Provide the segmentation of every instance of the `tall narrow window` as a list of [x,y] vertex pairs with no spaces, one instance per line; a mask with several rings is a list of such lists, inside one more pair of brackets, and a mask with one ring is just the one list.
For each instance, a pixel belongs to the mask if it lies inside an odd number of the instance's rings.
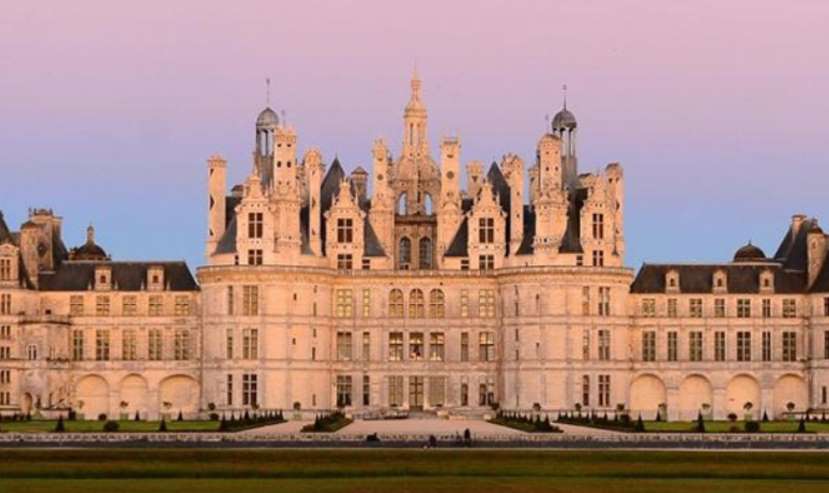
[[409,318],[417,319],[418,318],[425,318],[425,304],[423,292],[419,289],[414,289],[410,292],[409,299]]
[[715,334],[715,338],[714,342],[715,346],[715,361],[726,361],[726,345],[725,332],[721,331],[717,331]]
[[243,329],[242,334],[242,358],[248,360],[253,360],[258,359],[258,329],[252,328]]
[[84,334],[83,330],[77,329],[72,331],[72,348],[73,360],[78,361],[84,360]]
[[444,361],[445,345],[444,332],[430,332],[429,353],[429,359],[432,361]]
[[598,302],[598,316],[611,316],[611,311],[610,309],[611,305],[610,292],[610,287],[599,287],[598,290],[599,297]]
[[751,333],[747,331],[737,331],[737,361],[751,361]]
[[4,259],[0,259],[0,280],[11,280],[12,276],[11,275],[11,259],[7,258],[2,258]]
[[258,376],[255,374],[242,374],[242,396],[243,400],[242,404],[245,406],[254,406],[258,405]]
[[721,298],[714,299],[714,316],[717,318],[722,318],[726,317],[726,308],[725,299]]
[[796,332],[791,331],[787,331],[782,333],[783,343],[783,351],[782,358],[783,356],[783,361],[792,362],[797,360],[797,336]]
[[110,358],[110,334],[109,330],[103,329],[98,329],[96,332],[96,360],[101,361],[108,361]]
[[598,345],[599,343],[598,352],[598,359],[604,361],[610,360],[611,350],[611,343],[610,330],[603,329],[598,331]]
[[582,316],[590,316],[590,289],[587,285],[582,288]]
[[693,298],[689,300],[689,316],[692,318],[703,318],[703,300],[700,298]]
[[337,359],[340,361],[350,361],[352,358],[352,332],[337,332],[336,336],[337,352]]
[[243,287],[243,315],[249,316],[258,315],[259,313],[259,293],[258,286],[252,286],[248,285]]
[[234,355],[234,332],[232,328],[228,328],[226,331],[226,335],[225,354],[226,359],[233,359]]
[[12,311],[11,304],[11,294],[2,294],[0,297],[0,314],[5,315],[10,315]]
[[479,291],[479,317],[484,318],[495,318],[495,291],[491,289],[483,289]]
[[191,341],[190,330],[181,328],[175,330],[174,337],[174,359],[180,361],[185,361],[191,359]]
[[678,300],[675,298],[669,298],[667,301],[667,317],[672,318],[676,318],[678,315]]
[[610,380],[610,375],[598,375],[598,403],[599,407],[606,407],[610,406],[610,397],[611,393]]
[[765,318],[771,318],[772,316],[772,308],[771,299],[766,298],[762,300],[762,317]]
[[493,332],[485,331],[479,333],[479,361],[495,361],[495,338]]
[[423,359],[424,355],[424,338],[422,332],[413,332],[409,334],[409,359],[414,361],[418,361]]
[[678,361],[678,337],[676,331],[669,331],[667,334],[667,360],[673,362]]
[[389,361],[403,361],[403,332],[390,332],[389,335]]
[[433,264],[432,259],[433,255],[432,248],[432,240],[426,237],[424,237],[419,240],[419,269],[431,269]]
[[398,269],[403,270],[407,270],[410,268],[411,260],[411,241],[408,237],[404,237],[399,240],[398,261]]
[[403,400],[404,376],[388,376],[388,402],[389,406],[396,407],[403,405]]
[[338,408],[347,407],[352,405],[352,377],[349,375],[337,375],[336,380],[336,390],[337,406]]
[[445,297],[443,291],[438,289],[434,289],[430,291],[429,308],[429,318],[444,318],[445,314]]
[[371,341],[370,332],[365,331],[362,335],[362,357],[364,361],[371,361]]
[[656,331],[644,331],[642,334],[642,360],[646,362],[651,362],[655,361],[656,357]]
[[592,226],[592,234],[594,239],[598,239],[600,240],[604,238],[604,218],[603,214],[599,213],[594,213],[592,216],[593,221]]
[[160,329],[150,329],[148,332],[148,360],[155,361],[161,360],[163,356],[162,333]]
[[702,361],[703,357],[703,331],[692,331],[689,335],[689,360],[695,362]]
[[248,213],[248,238],[255,239],[261,239],[263,236],[263,213],[259,212]]
[[337,239],[338,243],[353,243],[353,219],[347,218],[337,218]]
[[494,218],[479,218],[479,243],[484,244],[489,244],[494,243]]
[[392,289],[389,294],[389,316],[393,318],[402,318],[404,313],[404,301],[403,292],[399,289]]
[[234,290],[233,286],[228,286],[226,293],[226,305],[227,309],[226,314],[229,315],[234,315]]
[[367,318],[371,316],[371,288],[363,288],[362,293],[362,317]]
[[362,401],[363,406],[369,406],[371,401],[370,396],[371,387],[370,386],[370,376],[366,374],[363,377],[362,392],[363,396]]
[[762,361],[772,361],[772,339],[770,331],[764,331],[762,334]]
[[590,406],[590,375],[582,375],[582,397],[581,402],[582,406],[586,407]]
[[469,315],[469,291],[463,288],[460,292],[460,316],[463,318],[467,318]]
[[469,332],[462,332],[460,335],[460,359],[463,363],[469,361]]
[[121,334],[122,336],[122,359],[128,361],[137,360],[137,337],[135,329],[124,329]]
[[599,267],[604,266],[604,251],[602,250],[593,250],[592,254],[593,266]]
[[226,405],[229,406],[233,405],[233,374],[226,374]]

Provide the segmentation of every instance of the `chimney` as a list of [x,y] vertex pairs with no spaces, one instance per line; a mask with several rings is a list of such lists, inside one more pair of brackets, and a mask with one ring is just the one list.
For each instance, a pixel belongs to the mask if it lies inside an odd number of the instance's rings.
[[806,219],[806,214],[794,214],[792,217],[792,222],[791,226],[792,236],[795,237],[798,233],[803,223]]
[[827,238],[817,223],[817,219],[812,219],[813,226],[807,234],[807,263],[808,285],[811,286],[819,275],[824,266],[827,252]]
[[351,174],[350,178],[355,190],[358,202],[359,203],[363,202],[367,196],[367,185],[368,173],[363,168],[358,166]]

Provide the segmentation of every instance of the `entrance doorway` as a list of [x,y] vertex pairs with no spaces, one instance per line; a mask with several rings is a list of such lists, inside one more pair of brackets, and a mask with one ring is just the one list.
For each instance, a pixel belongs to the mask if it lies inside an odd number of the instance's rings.
[[423,410],[424,383],[424,378],[421,376],[413,376],[409,378],[409,407],[413,410]]

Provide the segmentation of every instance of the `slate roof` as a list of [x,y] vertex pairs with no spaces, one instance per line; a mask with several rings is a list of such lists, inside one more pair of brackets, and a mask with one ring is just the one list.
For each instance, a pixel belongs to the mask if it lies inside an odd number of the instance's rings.
[[367,257],[384,257],[386,254],[376,235],[376,234],[367,216],[364,221],[364,248],[363,255]]
[[336,156],[322,181],[320,195],[320,233],[321,243],[323,251],[322,254],[325,255],[326,233],[326,219],[324,215],[331,207],[334,198],[337,194],[339,190],[339,185],[346,175],[337,157]]
[[464,217],[455,235],[445,253],[445,257],[464,257],[468,256],[468,217]]
[[229,222],[224,233],[218,242],[215,253],[219,254],[228,253],[236,253],[237,222],[235,212]]
[[15,244],[14,238],[5,221],[2,211],[0,211],[0,244],[6,243],[10,243]]
[[95,267],[101,265],[111,267],[113,285],[117,285],[119,291],[140,291],[142,283],[146,283],[148,267],[163,266],[164,272],[165,286],[169,285],[170,291],[196,291],[200,289],[184,261],[167,262],[122,262],[100,261],[68,261],[62,263],[54,273],[40,273],[39,278],[39,291],[85,291],[95,286]]
[[497,196],[501,208],[506,214],[506,218],[504,231],[505,255],[509,255],[509,242],[511,226],[511,216],[510,212],[511,202],[511,190],[501,170],[497,164],[493,161],[487,174],[487,178],[493,188],[493,190]]
[[534,253],[535,228],[536,216],[533,208],[529,205],[524,205],[524,228],[522,241],[516,253],[518,255],[528,255]]
[[583,249],[580,240],[580,230],[581,210],[587,197],[588,191],[584,188],[578,188],[573,195],[573,199],[568,208],[568,219],[565,233],[558,251],[561,253],[583,253]]
[[824,293],[829,292],[829,253],[828,251],[826,257],[824,260],[823,267],[821,271],[815,279],[810,289],[811,292],[817,292]]
[[679,274],[679,292],[689,294],[711,293],[713,289],[713,277],[715,272],[721,270],[726,273],[728,293],[743,294],[760,293],[760,273],[770,270],[774,272],[774,293],[801,293],[805,291],[807,278],[804,272],[793,271],[782,269],[779,264],[756,264],[752,265],[744,264],[709,264],[705,265],[687,264],[644,264],[640,270],[630,289],[632,293],[666,293],[665,276],[669,271],[674,270]]

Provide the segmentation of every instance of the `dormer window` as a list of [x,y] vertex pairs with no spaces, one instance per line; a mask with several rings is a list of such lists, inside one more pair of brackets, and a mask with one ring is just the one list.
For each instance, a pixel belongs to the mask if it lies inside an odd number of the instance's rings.
[[95,270],[95,274],[94,278],[96,290],[107,290],[111,289],[111,282],[112,278],[111,273],[111,269],[107,266],[97,266]]
[[774,276],[773,272],[769,271],[765,271],[760,274],[760,290],[764,292],[774,292]]
[[159,290],[163,289],[165,281],[164,275],[164,271],[163,267],[159,266],[153,266],[148,269],[147,273],[148,287],[151,290]]
[[723,292],[727,291],[727,277],[725,272],[721,270],[714,272],[713,281],[714,291],[719,292]]
[[0,281],[6,281],[13,280],[12,273],[12,258],[0,258]]
[[337,218],[337,239],[338,243],[353,243],[353,219],[349,218]]
[[484,244],[489,244],[494,243],[494,218],[479,218],[479,243]]
[[680,286],[679,277],[679,273],[675,270],[669,270],[665,276],[665,280],[666,290],[670,292],[678,292]]

